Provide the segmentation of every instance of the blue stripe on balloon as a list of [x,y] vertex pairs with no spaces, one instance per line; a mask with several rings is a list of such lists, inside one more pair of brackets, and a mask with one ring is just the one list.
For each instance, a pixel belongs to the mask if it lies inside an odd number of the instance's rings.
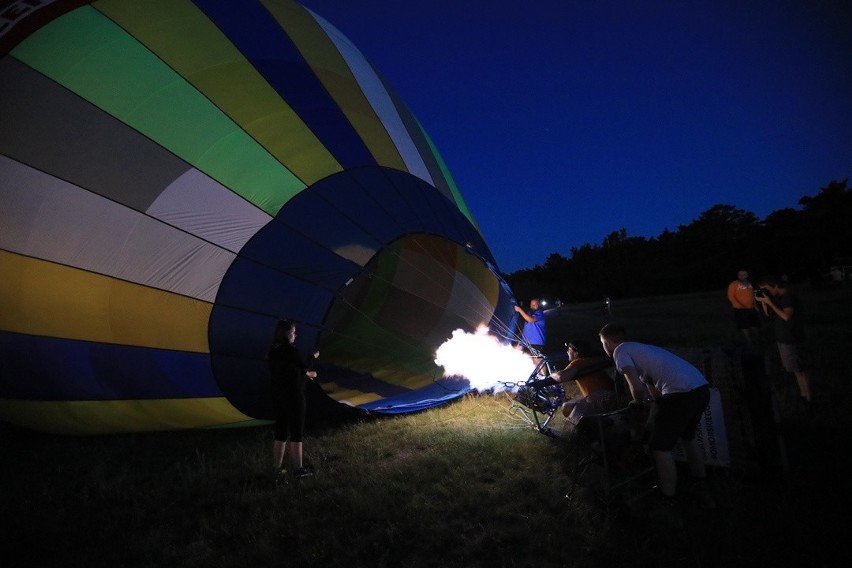
[[385,174],[388,178],[388,182],[411,203],[415,211],[419,211],[424,232],[438,234],[461,245],[472,240],[478,240],[478,232],[453,202],[424,182],[419,179],[395,170],[385,170]]
[[[300,253],[282,246],[277,248],[278,257],[271,257],[269,264],[261,264],[241,256],[236,259],[229,269],[219,288],[214,311],[220,307],[230,307],[275,317],[285,317],[300,321],[317,322],[321,319],[333,297],[335,291],[320,286],[314,281],[298,277],[299,272],[295,269],[290,275],[272,266],[286,261],[285,255]],[[312,269],[306,258],[302,270],[309,273]],[[341,286],[349,276],[342,276]],[[353,274],[351,267],[349,274]]]
[[328,177],[310,187],[310,192],[314,192],[330,206],[344,213],[352,220],[353,224],[358,224],[366,234],[384,244],[391,242],[397,238],[403,230],[396,219],[396,212],[386,207],[382,207],[380,201],[373,197],[359,184],[350,176],[351,171]]
[[83,400],[119,400],[215,397],[222,396],[213,377],[208,354],[184,352],[56,338],[31,336],[0,331],[0,390],[6,398],[28,400],[76,401]]
[[266,9],[257,2],[224,2],[220,0],[194,0],[195,4],[210,18],[302,119],[330,152],[344,168],[377,164],[374,158],[337,104],[324,87],[290,38]]
[[[365,229],[364,225],[373,226],[373,220],[355,220],[348,211],[343,211],[337,207],[334,201],[328,201],[316,192],[312,187],[310,191],[303,191],[288,203],[279,213],[274,222],[281,223],[293,228],[306,238],[343,258],[348,258],[350,263],[356,264],[355,269],[359,268],[364,255],[347,252],[357,250],[370,256],[382,248],[385,242],[375,238]],[[348,279],[353,273],[349,272],[342,281]],[[305,223],[303,219],[311,219],[310,223]],[[348,190],[342,187],[342,191]]]
[[[238,266],[243,270],[251,270],[251,267],[242,268],[243,263],[252,261],[264,267],[292,277],[302,282],[307,282],[328,290],[336,290],[360,268],[357,264],[333,252],[333,247],[325,243],[333,237],[347,234],[343,227],[331,227],[326,235],[318,234],[314,224],[322,224],[320,220],[328,215],[325,207],[319,208],[315,207],[305,211],[302,217],[291,215],[284,216],[281,212],[277,218],[261,229],[243,248],[238,259],[229,270],[229,274]],[[364,237],[358,235],[344,242],[353,243],[362,242]],[[285,209],[290,211],[291,201]],[[254,290],[246,291],[255,294]],[[224,298],[220,291],[220,298]],[[372,248],[377,246],[374,242]]]
[[[480,257],[493,264],[494,260],[491,252],[481,235],[456,206],[443,195],[421,179],[406,173],[388,168],[357,168],[345,173],[354,189],[365,195],[365,203],[371,204],[378,210],[392,216],[394,220],[391,227],[398,230],[397,237],[418,232],[438,235],[462,245],[470,243]],[[322,186],[325,181],[316,185],[319,190]]]

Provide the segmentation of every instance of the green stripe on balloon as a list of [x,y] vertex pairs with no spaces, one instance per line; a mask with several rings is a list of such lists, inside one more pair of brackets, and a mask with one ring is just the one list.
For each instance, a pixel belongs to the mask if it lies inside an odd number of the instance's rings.
[[12,52],[15,57],[48,76],[152,139],[273,216],[287,200],[304,188],[302,183],[205,97],[118,26],[90,7],[84,7],[65,15],[37,31]]

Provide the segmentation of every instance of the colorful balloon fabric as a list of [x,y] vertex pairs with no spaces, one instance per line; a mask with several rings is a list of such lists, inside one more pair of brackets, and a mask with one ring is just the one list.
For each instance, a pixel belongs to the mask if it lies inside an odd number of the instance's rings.
[[514,299],[445,165],[418,122],[354,46],[324,19],[294,2],[278,0],[106,0],[9,3],[0,20],[0,420],[50,433],[89,434],[257,424],[272,418],[266,355],[277,319],[288,318],[298,322],[297,346],[304,352],[321,351],[319,381],[326,394],[338,403],[376,412],[403,412],[435,406],[468,390],[465,380],[444,377],[433,361],[435,349],[457,328],[472,330],[482,322],[496,327],[511,318]]

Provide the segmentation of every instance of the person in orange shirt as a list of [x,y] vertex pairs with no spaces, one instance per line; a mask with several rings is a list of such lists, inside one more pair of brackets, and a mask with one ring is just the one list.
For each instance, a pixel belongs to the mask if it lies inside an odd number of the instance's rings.
[[738,270],[737,279],[730,283],[727,289],[727,297],[733,308],[734,317],[736,326],[740,331],[749,347],[753,347],[757,343],[760,321],[756,307],[753,287],[749,280],[749,273],[745,270]]

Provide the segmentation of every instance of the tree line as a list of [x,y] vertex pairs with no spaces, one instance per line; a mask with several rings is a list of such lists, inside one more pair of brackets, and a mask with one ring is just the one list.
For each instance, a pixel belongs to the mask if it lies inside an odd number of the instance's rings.
[[676,231],[665,230],[659,236],[650,238],[629,236],[624,228],[608,234],[600,245],[587,244],[571,248],[570,258],[553,251],[543,264],[504,275],[516,296],[525,302],[534,296],[567,302],[597,301],[607,296],[614,299],[696,292],[723,288],[735,278],[737,269],[745,268],[754,277],[769,275],[787,278],[791,282],[807,282],[817,286],[827,281],[830,268],[845,258],[848,265],[852,262],[852,192],[847,186],[848,179],[841,182],[832,181],[815,195],[802,197],[798,202],[799,207],[774,211],[762,220],[751,212],[726,204],[714,205],[689,224],[678,226]]

